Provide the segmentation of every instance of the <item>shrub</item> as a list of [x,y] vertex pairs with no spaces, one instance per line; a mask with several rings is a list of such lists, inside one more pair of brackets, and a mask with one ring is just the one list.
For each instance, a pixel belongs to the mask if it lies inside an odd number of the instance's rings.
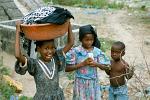
[[1,76],[0,83],[0,100],[9,100],[11,95],[13,95],[15,93],[15,89],[14,88],[9,86],[4,80],[3,81]]
[[31,98],[26,96],[23,96],[19,97],[19,100],[34,100]]

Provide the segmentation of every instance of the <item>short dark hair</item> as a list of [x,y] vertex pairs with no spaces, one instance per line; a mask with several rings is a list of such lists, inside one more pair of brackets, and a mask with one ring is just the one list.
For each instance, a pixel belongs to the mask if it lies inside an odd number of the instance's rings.
[[54,42],[54,39],[50,39],[52,40],[47,40],[37,41],[35,42],[36,46],[40,47],[41,46],[46,42]]
[[120,49],[123,50],[125,49],[125,44],[124,43],[120,41],[117,41],[112,44],[115,45],[120,46]]
[[35,42],[36,46],[35,51],[37,51],[37,47],[41,47],[45,42],[54,42],[54,39],[50,39],[52,40],[47,40],[37,41]]

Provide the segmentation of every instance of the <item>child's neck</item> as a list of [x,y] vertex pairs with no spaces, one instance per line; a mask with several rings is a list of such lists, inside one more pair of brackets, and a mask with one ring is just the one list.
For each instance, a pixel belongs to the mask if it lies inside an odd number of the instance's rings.
[[89,48],[82,47],[87,51],[92,51],[93,50],[93,46]]
[[116,62],[116,63],[121,61],[122,59],[121,57],[120,59],[116,59],[116,60],[113,59],[114,62]]
[[42,57],[38,58],[45,63],[47,63],[51,62],[52,59],[48,61],[45,61]]

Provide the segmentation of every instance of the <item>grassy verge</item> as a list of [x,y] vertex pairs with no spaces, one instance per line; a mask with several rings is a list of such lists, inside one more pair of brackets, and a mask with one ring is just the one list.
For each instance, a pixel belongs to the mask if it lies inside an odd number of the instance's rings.
[[51,2],[54,4],[64,5],[69,6],[73,6],[87,8],[111,8],[120,9],[124,7],[125,6],[124,3],[118,3],[114,1],[115,2],[110,2],[107,0],[42,0],[46,3]]
[[10,74],[10,70],[5,66],[3,64],[3,59],[1,56],[2,59],[0,59],[0,100],[9,100],[11,95],[13,95],[15,93],[15,89],[7,84],[3,79],[3,77],[2,79],[3,75],[9,75]]
[[[3,75],[10,75],[11,72],[9,68],[8,70],[8,67],[3,65],[3,59],[1,56],[2,59],[0,59],[0,100],[10,100],[11,97],[14,97],[14,99],[12,100],[18,100],[16,99],[15,98],[15,97],[18,98],[18,96],[16,96],[15,91],[16,89],[8,84],[4,79],[3,81]],[[19,100],[31,100],[33,99],[25,96],[21,96],[20,98],[19,96]]]

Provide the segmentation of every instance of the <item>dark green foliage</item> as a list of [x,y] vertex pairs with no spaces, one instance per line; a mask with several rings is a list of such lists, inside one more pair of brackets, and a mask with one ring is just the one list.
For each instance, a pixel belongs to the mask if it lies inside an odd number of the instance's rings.
[[15,89],[14,88],[9,86],[4,80],[3,81],[1,77],[0,82],[0,100],[9,100],[11,95],[13,95],[15,93]]
[[34,100],[32,98],[24,96],[22,96],[18,98],[20,99],[18,100]]
[[[15,90],[14,88],[9,86],[2,78],[3,75],[9,75],[10,74],[10,70],[5,66],[4,66],[2,62],[3,62],[3,59],[0,59],[1,64],[0,65],[0,100],[9,100],[10,96],[14,94]],[[2,58],[2,57],[1,56],[1,58]]]

